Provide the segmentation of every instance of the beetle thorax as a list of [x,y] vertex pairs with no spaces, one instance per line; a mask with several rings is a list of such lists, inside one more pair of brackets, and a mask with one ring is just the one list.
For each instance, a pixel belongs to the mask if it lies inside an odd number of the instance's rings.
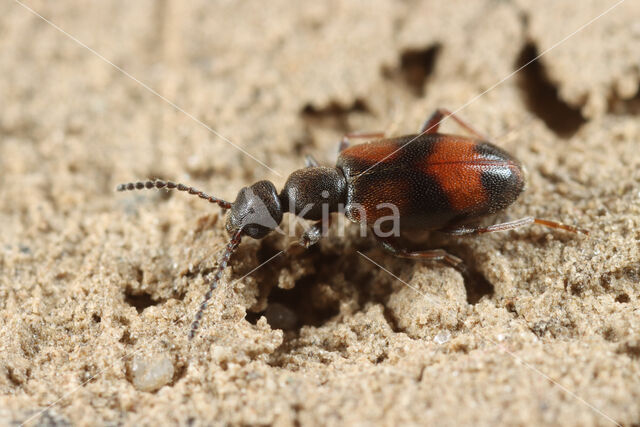
[[336,212],[340,204],[344,204],[346,199],[346,181],[344,175],[340,169],[327,167],[310,167],[292,172],[279,196],[283,209],[303,218],[311,220],[322,220],[323,213]]

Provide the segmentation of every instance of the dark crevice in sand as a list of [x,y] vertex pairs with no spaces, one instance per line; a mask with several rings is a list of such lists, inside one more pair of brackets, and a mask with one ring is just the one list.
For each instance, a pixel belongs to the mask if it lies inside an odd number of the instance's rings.
[[[258,312],[247,311],[245,318],[248,322],[255,324],[261,316],[265,316],[272,329],[281,329],[286,332],[294,332],[296,336],[303,326],[321,326],[339,313],[339,306],[338,301],[326,296],[325,286],[330,283],[328,279],[322,280],[322,272],[327,264],[333,265],[338,261],[338,257],[331,254],[322,254],[317,245],[296,255],[289,254],[280,256],[257,271],[254,276],[256,280],[260,285],[261,298],[266,298],[267,303],[265,309]],[[317,271],[297,278],[292,289],[283,289],[278,286],[278,277],[281,270],[286,269],[293,271],[297,270],[296,264],[303,258],[311,258],[313,263],[317,267]],[[260,242],[260,247],[257,252],[257,261],[262,264],[280,252],[280,244],[277,239],[266,238]]]
[[188,364],[186,363],[187,362],[183,363],[177,362],[179,363],[174,363],[175,368],[174,375],[169,385],[173,386],[185,376],[187,372]]
[[[371,303],[385,304],[391,292],[391,286],[371,286],[373,269],[361,260],[355,252],[343,253],[341,247],[332,248],[328,247],[321,248],[322,243],[300,253],[282,256],[256,272],[255,277],[260,286],[262,296],[267,298],[267,308],[257,313],[247,312],[246,321],[254,323],[264,314],[272,328],[298,333],[303,326],[321,327],[338,316],[341,301],[351,301],[354,308],[362,309]],[[278,272],[283,269],[294,271],[299,268],[296,263],[312,263],[314,271],[297,278],[293,289],[282,289],[278,287]],[[277,240],[264,239],[257,253],[258,262],[262,263],[278,253],[280,245]]]
[[624,303],[628,303],[630,302],[630,298],[628,294],[624,293],[620,293],[622,294],[617,295],[615,299],[615,301],[622,304]]
[[317,291],[317,279],[316,274],[298,279],[295,287],[289,290],[277,288],[272,289],[268,297],[267,309],[258,313],[247,312],[246,320],[254,324],[263,314],[272,328],[298,332],[304,326],[312,326],[319,327],[340,313],[338,301],[324,301],[313,296]]
[[19,377],[14,371],[13,367],[7,365],[6,370],[6,376],[9,381],[16,387],[21,386],[23,382]]
[[[261,284],[261,288],[268,292],[266,309],[257,313],[248,312],[246,317],[249,322],[255,323],[263,314],[273,329],[281,329],[287,332],[294,332],[296,336],[302,327],[307,326],[320,327],[339,314],[339,301],[336,296],[327,296],[327,286],[331,287],[331,276],[327,276],[327,267],[336,265],[339,261],[339,257],[332,254],[322,254],[316,245],[296,257],[310,257],[317,269],[316,273],[307,274],[295,280],[295,286],[291,289],[284,289],[277,287],[277,276],[276,271],[283,268],[296,269],[294,265],[284,265],[292,262],[292,258],[286,258],[264,270],[258,279]],[[268,259],[276,253],[277,249],[265,241],[258,252],[258,259]],[[263,284],[270,281],[272,282],[271,286]]]
[[630,358],[640,359],[640,341],[636,340],[631,340],[621,344],[618,348],[618,353],[627,354]]
[[355,114],[372,114],[366,102],[362,99],[355,99],[351,104],[346,106],[336,102],[330,102],[327,106],[319,108],[315,106],[308,104],[301,110],[301,116],[308,127],[321,127],[334,129],[341,133],[347,133],[351,131],[348,121],[350,115]]
[[486,296],[489,298],[494,295],[494,286],[477,270],[467,265],[468,274],[463,275],[467,296],[467,302],[472,305],[477,304],[482,298]]
[[[282,289],[277,287],[275,282],[277,275],[264,269],[256,280],[261,283],[261,289],[269,289],[266,309],[259,312],[247,312],[245,319],[255,325],[261,316],[265,317],[271,328],[284,330],[284,342],[278,350],[273,363],[278,364],[283,357],[296,351],[299,347],[298,341],[302,327],[322,328],[331,322],[338,322],[345,313],[341,313],[340,308],[343,304],[349,307],[349,314],[365,310],[373,304],[381,304],[384,308],[384,317],[393,332],[402,332],[390,310],[386,308],[393,289],[390,283],[372,285],[374,274],[377,268],[364,261],[354,252],[340,253],[340,248],[322,248],[315,246],[295,257],[308,257],[316,269],[313,273],[305,275],[295,280],[295,286],[291,289]],[[269,244],[259,250],[259,259],[268,258],[275,248]],[[295,265],[285,265],[292,262],[292,258],[284,258],[279,265],[273,265],[274,270],[284,268],[295,270]],[[345,349],[323,347],[327,351],[345,352]],[[378,355],[376,361],[380,363],[387,359],[387,355]],[[263,284],[270,280],[274,282],[271,286]]]
[[436,44],[422,48],[408,49],[402,51],[399,56],[398,65],[396,68],[383,68],[382,73],[385,78],[392,81],[397,81],[409,89],[412,94],[417,97],[423,97],[425,94],[425,85],[429,77],[432,75],[440,49],[440,45]]
[[384,305],[383,315],[389,326],[393,332],[398,333],[405,332],[405,330],[398,325],[398,322],[392,310],[386,305]]
[[[637,293],[633,293],[630,297],[629,293],[615,285],[618,282],[630,282],[634,285],[640,283],[640,265],[636,263],[630,263],[613,271],[607,272],[602,274],[599,279],[599,283],[604,293],[614,295],[616,303],[625,304],[631,302],[632,297],[636,297]],[[635,286],[631,289],[635,290]]]
[[566,289],[568,289],[572,296],[580,296],[585,290],[585,284],[582,282],[570,282],[566,279],[564,280],[565,288]]
[[608,326],[610,327],[605,327],[602,332],[602,335],[605,340],[610,342],[614,342],[618,341],[618,336],[614,327]]
[[162,299],[155,300],[152,295],[146,292],[135,291],[129,287],[125,289],[125,302],[131,306],[136,308],[138,313],[142,313],[146,308],[160,304],[166,301]]
[[[545,123],[547,127],[559,136],[565,138],[571,137],[587,121],[582,115],[579,108],[573,107],[562,100],[559,96],[557,87],[551,80],[539,60],[535,60],[517,73],[517,82],[528,109]],[[534,43],[528,43],[522,49],[515,65],[516,70],[531,61],[538,55],[538,50]]]
[[125,329],[120,339],[119,340],[120,343],[127,345],[131,345],[135,344],[136,340],[132,337],[128,329]]

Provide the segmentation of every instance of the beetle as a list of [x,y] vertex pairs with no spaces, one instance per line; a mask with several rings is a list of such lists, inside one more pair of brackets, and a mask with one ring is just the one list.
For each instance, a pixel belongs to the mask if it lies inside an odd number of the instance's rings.
[[[232,255],[239,245],[243,236],[260,239],[277,229],[286,211],[314,223],[300,237],[300,244],[307,248],[319,241],[322,236],[328,213],[338,212],[343,206],[345,215],[352,221],[369,227],[381,217],[380,204],[395,205],[401,233],[434,230],[455,235],[470,235],[509,230],[531,224],[537,224],[574,233],[588,231],[553,221],[530,217],[484,227],[476,225],[478,220],[501,211],[516,201],[525,188],[525,170],[518,160],[493,144],[450,111],[439,108],[425,121],[418,134],[387,138],[381,133],[356,134],[346,135],[340,143],[339,154],[335,167],[320,166],[312,157],[307,156],[306,167],[292,172],[280,193],[270,181],[262,180],[240,190],[234,202],[224,201],[187,185],[161,180],[133,182],[119,185],[117,191],[148,189],[176,189],[197,196],[228,210],[225,227],[231,237],[218,261],[216,272],[205,279],[209,286],[191,325],[189,339],[194,338],[208,303]],[[373,233],[386,250],[398,257],[439,260],[463,270],[462,260],[441,249],[410,251],[398,243],[395,235]],[[439,124],[447,117],[451,117],[472,136],[463,136],[438,133]],[[356,137],[370,139],[363,144],[351,145],[350,141]]]

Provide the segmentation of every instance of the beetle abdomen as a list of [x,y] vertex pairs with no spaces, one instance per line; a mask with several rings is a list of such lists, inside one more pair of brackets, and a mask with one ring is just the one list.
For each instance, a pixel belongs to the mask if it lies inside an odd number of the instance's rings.
[[347,148],[339,156],[337,166],[344,171],[348,187],[346,214],[352,220],[373,225],[376,220],[391,215],[391,208],[379,206],[385,203],[395,205],[400,216],[400,225],[403,230],[436,229],[471,220],[500,211],[515,201],[524,188],[524,179],[520,163],[506,152],[489,143],[459,136],[436,134],[412,135],[399,138],[379,140]]

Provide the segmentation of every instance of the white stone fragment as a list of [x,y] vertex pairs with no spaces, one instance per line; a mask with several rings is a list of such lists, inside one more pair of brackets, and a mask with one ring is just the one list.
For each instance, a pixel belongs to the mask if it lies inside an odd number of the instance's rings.
[[149,392],[157,390],[171,381],[174,375],[174,367],[170,359],[167,355],[157,355],[150,358],[145,358],[141,356],[135,356],[133,360],[131,372],[133,385],[139,390]]
[[437,334],[433,339],[435,343],[440,345],[445,343],[449,341],[451,337],[451,335],[449,331],[442,331]]

